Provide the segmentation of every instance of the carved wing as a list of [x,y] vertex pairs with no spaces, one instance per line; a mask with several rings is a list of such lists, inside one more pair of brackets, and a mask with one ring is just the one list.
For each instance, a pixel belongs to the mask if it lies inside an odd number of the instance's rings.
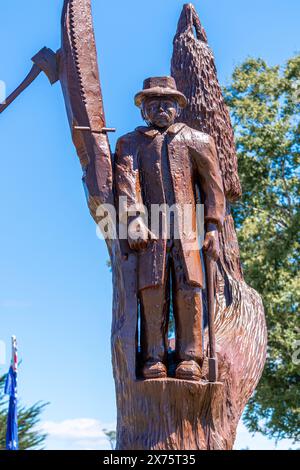
[[179,21],[176,35],[174,39],[174,51],[172,61],[172,74],[176,81],[178,89],[187,96],[189,104],[179,119],[185,121],[189,126],[207,133],[213,137],[217,147],[225,192],[228,200],[233,201],[241,197],[241,188],[238,174],[237,161],[233,130],[228,110],[225,104],[218,78],[213,53],[209,47],[205,30],[201,25],[200,20],[192,4],[186,4],[183,8]]
[[[91,7],[91,0],[65,0],[62,15],[62,44],[61,49],[58,53],[59,63],[59,75],[64,95],[68,117],[73,139],[84,173],[83,179],[92,216],[96,219],[96,211],[99,204],[113,202],[112,184],[113,184],[110,146],[106,133],[101,131],[105,126],[105,118],[98,66]],[[77,130],[77,126],[87,130]]]

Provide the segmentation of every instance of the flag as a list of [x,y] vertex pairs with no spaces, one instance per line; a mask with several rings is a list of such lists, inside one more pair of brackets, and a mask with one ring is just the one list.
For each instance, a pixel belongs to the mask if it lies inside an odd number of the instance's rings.
[[6,445],[6,449],[11,451],[18,450],[18,424],[17,401],[17,369],[18,363],[16,338],[14,336],[12,339],[12,361],[6,380],[5,388],[5,392],[9,397],[9,405],[7,422]]

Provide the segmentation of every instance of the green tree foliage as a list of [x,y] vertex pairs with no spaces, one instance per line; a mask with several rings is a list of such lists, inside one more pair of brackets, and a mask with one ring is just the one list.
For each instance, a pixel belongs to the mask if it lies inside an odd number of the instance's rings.
[[[45,403],[38,403],[28,408],[21,406],[18,410],[19,417],[18,421],[19,427],[19,445],[20,449],[27,450],[31,449],[34,450],[42,448],[46,438],[46,435],[40,432],[36,427],[40,420],[40,416],[46,405]],[[5,376],[1,376],[0,379],[0,450],[4,450],[6,446],[6,425],[8,406],[8,401],[4,394]]]
[[116,437],[116,432],[115,430],[111,430],[103,429],[104,434],[106,435],[107,439],[109,442],[112,450],[114,450],[116,445],[116,441],[117,435]]
[[245,423],[251,431],[258,431],[266,435],[277,439],[286,438],[299,439],[300,419],[299,355],[296,350],[299,345],[300,335],[298,310],[300,290],[299,269],[299,237],[300,219],[299,206],[300,186],[299,182],[300,124],[300,55],[295,55],[282,68],[278,66],[270,67],[261,59],[249,59],[235,69],[232,82],[225,90],[226,99],[231,111],[235,128],[239,162],[239,168],[243,189],[243,200],[233,208],[240,246],[243,266],[247,283],[261,294],[264,302],[268,326],[269,342],[267,362],[263,377],[257,390],[250,402],[245,415]]

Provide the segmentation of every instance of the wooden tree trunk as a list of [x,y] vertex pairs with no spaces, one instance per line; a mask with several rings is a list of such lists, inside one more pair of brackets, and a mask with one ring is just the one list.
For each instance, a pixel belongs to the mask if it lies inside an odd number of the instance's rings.
[[[116,390],[118,416],[117,431],[117,449],[171,449],[175,450],[218,449],[231,449],[235,439],[236,428],[243,409],[256,386],[264,365],[266,345],[266,331],[263,307],[259,295],[246,285],[243,279],[239,259],[238,246],[231,216],[229,212],[220,239],[223,254],[218,265],[217,286],[216,331],[220,372],[218,384],[207,383],[207,358],[204,365],[204,380],[198,383],[173,379],[137,380],[137,334],[138,316],[136,255],[130,251],[127,245],[116,240],[107,242],[112,262],[113,282],[112,359]],[[87,126],[98,132],[105,126],[103,103],[98,72],[96,51],[90,4],[90,0],[65,0],[62,21],[62,47],[58,54],[60,77],[74,143],[83,168],[89,208],[96,222],[100,219],[97,210],[102,203],[113,203],[113,169],[111,152],[106,134],[76,130],[76,126]],[[225,185],[229,192],[239,193],[235,172],[235,162],[228,162],[230,169],[230,177]],[[183,14],[191,15],[194,10],[187,6]],[[222,171],[226,172],[226,160],[221,163]],[[194,37],[189,39],[193,45],[198,41]],[[209,347],[205,339],[205,351]]]
[[[136,380],[136,347],[135,340],[137,328],[137,301],[135,280],[128,274],[136,269],[136,255],[129,255],[128,259],[120,264],[119,253],[114,259],[114,298],[112,338],[113,363],[116,386],[118,417],[117,440],[117,449],[122,450],[206,450],[228,450],[233,448],[238,423],[244,408],[255,388],[262,372],[266,350],[266,330],[263,306],[259,295],[242,280],[237,280],[225,272],[220,262],[218,272],[218,289],[216,315],[216,331],[219,365],[219,383],[211,384],[204,380],[198,383],[173,379],[143,380]],[[228,218],[225,229],[234,237],[232,219]],[[208,375],[207,358],[204,364],[204,374]],[[209,348],[206,334],[205,349]]]

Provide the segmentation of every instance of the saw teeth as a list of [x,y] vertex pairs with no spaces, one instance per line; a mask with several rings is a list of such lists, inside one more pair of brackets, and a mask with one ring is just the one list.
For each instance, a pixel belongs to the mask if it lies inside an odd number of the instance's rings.
[[80,92],[82,98],[85,104],[87,103],[87,98],[85,94],[85,91],[83,82],[83,78],[81,74],[79,54],[77,44],[76,33],[74,27],[75,29],[75,4],[74,0],[70,0],[69,7],[69,20],[70,36],[72,47],[72,52],[74,60],[77,75]]

